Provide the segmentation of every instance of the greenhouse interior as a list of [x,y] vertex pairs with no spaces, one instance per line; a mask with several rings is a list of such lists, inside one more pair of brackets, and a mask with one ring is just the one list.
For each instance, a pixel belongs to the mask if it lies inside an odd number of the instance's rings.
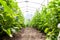
[[60,40],[60,0],[0,0],[0,40]]

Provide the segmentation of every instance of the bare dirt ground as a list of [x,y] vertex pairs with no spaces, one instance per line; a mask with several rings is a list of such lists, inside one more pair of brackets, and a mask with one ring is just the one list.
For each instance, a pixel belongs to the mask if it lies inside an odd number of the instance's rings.
[[[45,40],[45,34],[40,32],[37,30],[33,28],[29,27],[21,29],[21,32],[19,32],[16,34],[13,35],[15,36],[11,38],[7,37],[5,37],[7,38],[3,37],[3,40]],[[2,40],[2,39],[1,38],[1,40]]]

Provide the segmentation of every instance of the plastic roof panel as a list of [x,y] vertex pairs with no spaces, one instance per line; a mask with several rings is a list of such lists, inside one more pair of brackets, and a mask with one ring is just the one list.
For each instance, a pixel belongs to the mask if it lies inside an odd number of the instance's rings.
[[[31,19],[34,14],[36,10],[36,9],[41,10],[43,5],[47,5],[49,1],[47,0],[16,0],[18,3],[18,5],[21,9],[23,13],[25,18],[29,19],[30,18]],[[28,17],[27,18],[27,16],[28,16]]]

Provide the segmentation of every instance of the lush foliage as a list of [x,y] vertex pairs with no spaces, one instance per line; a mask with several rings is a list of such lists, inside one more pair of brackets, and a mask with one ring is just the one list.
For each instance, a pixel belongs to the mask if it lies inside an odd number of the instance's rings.
[[0,0],[0,35],[3,33],[5,33],[9,35],[11,38],[12,36],[12,34],[16,32],[21,28],[22,28],[24,23],[24,19],[22,13],[17,4],[18,3],[14,1],[16,0]]
[[51,0],[49,4],[46,6],[44,6],[42,10],[40,11],[42,12],[36,11],[35,15],[32,20],[31,23],[32,27],[34,27],[40,30],[40,31],[44,31],[42,32],[46,33],[47,36],[51,38],[51,40],[57,40],[57,38],[59,30],[57,27],[57,24],[60,23],[60,0]]

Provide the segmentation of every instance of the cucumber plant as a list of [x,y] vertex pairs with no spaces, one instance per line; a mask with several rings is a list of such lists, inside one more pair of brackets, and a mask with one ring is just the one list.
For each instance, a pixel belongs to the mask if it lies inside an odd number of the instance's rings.
[[57,27],[57,24],[60,23],[59,19],[60,21],[60,0],[50,0],[50,1],[47,6],[44,6],[40,12],[38,11],[36,11],[35,15],[32,19],[31,23],[30,24],[31,26],[38,29],[39,30],[44,32],[45,34],[46,32],[46,36],[51,38],[51,40],[57,40],[57,38],[59,30]]
[[18,3],[14,1],[16,0],[0,0],[0,36],[2,33],[6,33],[8,36],[12,37],[12,34],[18,32],[16,31],[20,30],[20,27],[21,29],[24,25],[24,18],[20,9],[17,4]]

